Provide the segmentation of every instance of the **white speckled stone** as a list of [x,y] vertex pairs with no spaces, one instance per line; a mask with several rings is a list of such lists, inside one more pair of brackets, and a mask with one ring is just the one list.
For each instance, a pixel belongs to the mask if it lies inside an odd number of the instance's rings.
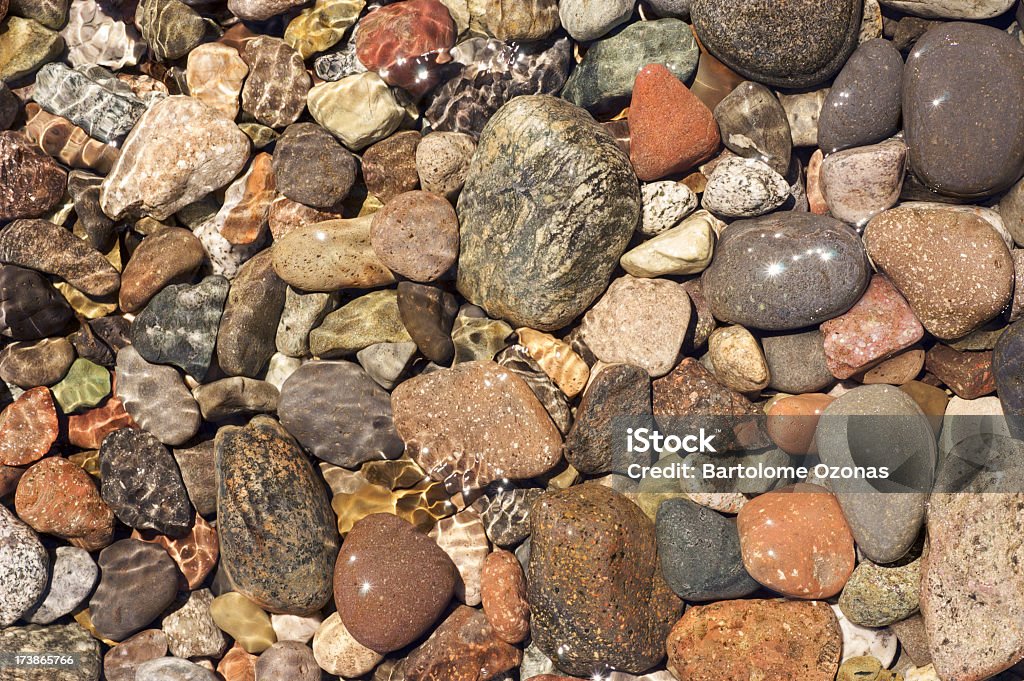
[[1005,12],[1014,4],[1016,0],[880,0],[881,5],[915,15],[930,18],[961,19],[985,19],[997,16]]
[[60,546],[56,550],[50,583],[42,601],[23,616],[26,621],[37,624],[49,624],[74,610],[91,594],[99,575],[99,569],[89,552],[81,548],[70,546]]
[[10,626],[37,602],[45,590],[49,576],[49,558],[36,533],[5,507],[0,505],[0,627]]
[[736,157],[730,157],[717,164],[708,179],[703,198],[703,207],[713,213],[725,217],[742,218],[756,217],[770,212],[781,206],[791,194],[788,182],[766,164],[758,160]]
[[642,204],[642,216],[637,229],[642,234],[650,236],[657,235],[677,225],[697,208],[698,198],[690,188],[681,183],[670,181],[661,181],[644,184],[641,188]]

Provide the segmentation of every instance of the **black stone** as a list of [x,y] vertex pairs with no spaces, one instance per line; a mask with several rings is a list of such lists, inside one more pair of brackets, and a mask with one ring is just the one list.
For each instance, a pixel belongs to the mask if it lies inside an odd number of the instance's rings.
[[95,249],[104,253],[110,250],[116,238],[116,222],[108,217],[102,210],[99,203],[100,187],[104,178],[82,170],[74,170],[69,173],[68,190],[73,200],[78,223],[82,228],[90,245]]
[[15,340],[33,340],[58,335],[67,327],[74,315],[70,306],[49,281],[36,272],[13,265],[0,265],[0,334]]
[[276,144],[273,159],[273,169],[278,191],[294,201],[308,206],[329,208],[346,198],[355,181],[357,169],[355,157],[339,143],[333,135],[316,123],[296,123],[288,127]]

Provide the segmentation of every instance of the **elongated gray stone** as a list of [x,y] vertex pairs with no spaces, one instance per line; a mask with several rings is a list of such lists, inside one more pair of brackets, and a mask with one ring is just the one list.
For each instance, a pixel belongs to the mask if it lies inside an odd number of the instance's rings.
[[58,62],[45,65],[37,75],[33,98],[42,108],[54,114],[68,119],[87,132],[89,136],[106,143],[120,141],[133,127],[146,110],[146,105],[134,95],[120,91],[114,92],[78,69],[72,69]]
[[140,427],[151,432],[164,444],[177,445],[189,440],[198,430],[201,422],[200,409],[175,368],[148,363],[132,345],[118,350],[116,368],[116,394],[123,403],[126,410]]

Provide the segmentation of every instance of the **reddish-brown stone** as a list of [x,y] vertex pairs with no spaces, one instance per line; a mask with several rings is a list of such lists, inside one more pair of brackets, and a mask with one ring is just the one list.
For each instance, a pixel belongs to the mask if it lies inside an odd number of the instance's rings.
[[182,590],[194,590],[201,586],[216,565],[219,557],[219,545],[215,528],[197,513],[193,527],[188,534],[179,538],[174,538],[148,530],[134,530],[131,537],[158,544],[165,549],[177,565],[182,575]]
[[667,639],[668,669],[676,678],[685,681],[720,681],[738,679],[769,679],[773,681],[833,681],[839,668],[842,638],[837,619],[829,605],[823,603],[779,600],[735,600],[691,607],[675,626]]
[[970,352],[961,352],[942,344],[936,344],[925,355],[925,369],[937,377],[959,397],[966,400],[972,400],[989,394],[997,390],[992,367],[992,351]]
[[763,494],[747,502],[740,511],[737,520],[743,563],[750,575],[761,584],[788,597],[812,599],[826,598],[839,594],[855,567],[855,552],[852,534],[836,498],[824,488],[817,485],[800,483],[779,490]]
[[478,610],[465,606],[459,606],[436,630],[426,641],[406,658],[404,668],[404,681],[485,681],[519,665],[522,660],[522,651],[500,639],[494,632],[485,615]]
[[67,173],[52,159],[34,147],[25,135],[19,132],[0,132],[0,221],[21,218],[35,218],[41,216],[58,204],[64,195],[67,184]]
[[819,418],[824,409],[835,399],[830,395],[809,393],[779,399],[766,409],[766,428],[769,436],[778,447],[789,454],[804,455],[817,453],[815,434]]
[[20,396],[0,414],[0,464],[12,466],[21,466],[40,460],[50,449],[58,436],[58,421],[50,390],[45,387],[36,387],[25,392]]
[[530,612],[527,596],[526,580],[521,565],[513,553],[505,550],[496,550],[488,555],[484,562],[481,583],[481,595],[484,613],[498,637],[510,644],[517,644],[524,640],[529,632]]
[[116,374],[110,396],[103,405],[68,417],[68,439],[72,445],[85,449],[98,449],[107,434],[123,428],[138,428],[138,426],[124,408],[123,404],[116,394]]
[[73,545],[92,551],[105,547],[112,542],[115,515],[102,498],[91,478],[83,469],[66,459],[58,457],[49,457],[32,465],[19,482],[15,498],[15,509],[20,518],[38,532],[54,535],[70,541]]
[[631,144],[630,158],[638,178],[644,181],[656,180],[672,174],[684,172],[713,156],[720,144],[720,134],[711,110],[701,101],[663,65],[651,64],[641,69],[635,80],[628,120]]
[[[270,206],[276,195],[276,184],[272,164],[272,157],[266,153],[259,153],[253,160],[249,171],[237,182],[229,188],[223,212],[223,220],[218,227],[221,235],[233,244],[244,245],[252,243],[262,236],[267,225]],[[228,199],[236,202],[232,205],[228,205]]]
[[907,302],[884,275],[874,275],[859,301],[845,314],[825,322],[820,327],[824,337],[824,346],[827,367],[836,378],[845,379],[867,369],[887,357],[916,343],[923,337],[924,329]]
[[217,673],[226,681],[255,681],[255,672],[258,656],[248,653],[237,641],[232,648],[227,652],[217,665]]
[[416,169],[416,150],[422,138],[418,131],[401,131],[371,146],[364,151],[362,158],[362,170],[367,191],[385,204],[397,195],[416,189],[419,185],[419,176]]

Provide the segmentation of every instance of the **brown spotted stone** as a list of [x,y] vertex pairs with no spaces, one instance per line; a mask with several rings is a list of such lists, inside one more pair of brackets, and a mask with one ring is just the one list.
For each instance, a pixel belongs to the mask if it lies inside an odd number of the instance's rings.
[[831,597],[839,593],[852,573],[855,563],[855,552],[852,534],[836,498],[825,489],[816,485],[801,483],[761,495],[747,502],[739,512],[737,523],[744,566],[753,578],[766,587],[793,598],[816,599]]
[[46,454],[56,440],[58,433],[58,421],[52,397],[47,387],[37,387],[26,391],[20,396],[0,414],[0,464],[12,466],[22,466],[38,460]]
[[119,294],[119,305],[124,312],[138,312],[158,292],[170,284],[187,281],[205,259],[206,254],[202,243],[187,229],[170,227],[150,235],[143,239],[132,255],[124,269]]
[[512,552],[499,549],[488,555],[484,563],[481,585],[481,594],[484,612],[496,635],[506,642],[514,645],[523,641],[529,633],[530,610],[527,595],[526,579],[519,561]]
[[362,169],[367,191],[385,204],[397,195],[416,189],[419,185],[419,177],[416,167],[416,152],[422,137],[418,131],[401,131],[367,148],[362,155]]
[[83,469],[66,459],[58,457],[49,457],[33,465],[20,479],[15,498],[15,506],[18,516],[38,532],[55,535],[69,541],[76,546],[92,551],[105,547],[112,541],[114,526],[114,513],[102,499],[94,482]]
[[995,392],[996,388],[995,378],[992,369],[992,351],[962,352],[938,342],[925,355],[925,369],[933,374],[954,392],[960,399],[971,400]]
[[56,162],[34,147],[23,133],[8,131],[0,133],[0,220],[40,217],[60,202],[66,189],[67,174]]
[[522,651],[500,639],[494,632],[485,615],[478,610],[460,605],[436,630],[427,640],[406,658],[403,670],[406,681],[485,681],[518,666],[522,660]]
[[409,191],[398,196],[374,214],[370,232],[371,246],[383,264],[391,270],[411,280],[423,283],[438,279],[455,264],[459,255],[459,221],[455,210],[446,198],[424,191]]

